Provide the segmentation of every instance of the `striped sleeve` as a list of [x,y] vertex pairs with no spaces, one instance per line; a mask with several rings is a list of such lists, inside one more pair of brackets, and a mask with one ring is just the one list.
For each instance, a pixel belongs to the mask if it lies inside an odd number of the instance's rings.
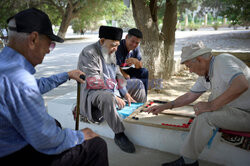
[[31,145],[38,151],[47,154],[58,154],[78,144],[81,144],[84,140],[84,134],[80,131],[76,131],[69,129],[62,129],[57,126],[54,119],[46,112],[43,99],[39,92],[38,92],[33,89],[28,88],[24,88],[21,90],[15,89],[18,87],[13,86],[13,96],[15,96],[15,100],[13,117],[15,123],[13,124],[15,128],[22,137]]

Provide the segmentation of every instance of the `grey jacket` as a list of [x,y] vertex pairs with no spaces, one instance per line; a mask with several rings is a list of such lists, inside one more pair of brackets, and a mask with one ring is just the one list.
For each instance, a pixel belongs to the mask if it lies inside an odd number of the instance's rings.
[[[104,80],[103,65],[105,61],[102,54],[101,49],[101,47],[99,41],[95,43],[87,46],[83,49],[79,56],[78,65],[78,69],[82,71],[86,74],[86,82],[85,84],[81,84],[80,111],[81,114],[86,117],[90,120],[93,121],[91,110],[91,101],[92,100],[88,99],[88,94],[92,92],[97,90],[99,91],[103,91],[107,90],[102,87],[97,85],[101,82],[95,81],[96,80],[100,80],[100,79]],[[120,71],[119,66],[117,66],[116,74],[116,78],[122,79],[123,82],[126,83],[125,79]],[[122,96],[127,92],[126,89],[126,84],[124,84],[123,89]]]

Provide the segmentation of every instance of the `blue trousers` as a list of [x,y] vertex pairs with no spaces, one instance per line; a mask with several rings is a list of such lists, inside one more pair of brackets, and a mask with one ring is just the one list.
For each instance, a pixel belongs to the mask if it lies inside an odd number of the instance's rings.
[[147,97],[148,82],[148,70],[145,68],[136,69],[134,68],[130,68],[128,69],[123,71],[126,72],[129,76],[130,74],[130,78],[135,78],[139,79],[143,82],[146,94]]

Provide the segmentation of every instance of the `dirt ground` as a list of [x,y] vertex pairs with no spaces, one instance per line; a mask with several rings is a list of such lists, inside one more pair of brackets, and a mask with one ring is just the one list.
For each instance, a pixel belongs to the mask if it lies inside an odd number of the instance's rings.
[[[192,73],[189,72],[187,68],[185,68],[176,74],[171,77],[171,79],[167,80],[162,80],[161,83],[161,88],[157,82],[157,88],[153,88],[149,90],[148,95],[148,100],[156,100],[169,101],[173,100],[179,96],[182,95],[190,90],[190,89],[194,84],[196,80],[198,77],[196,74]],[[199,101],[207,101],[209,94],[209,92],[207,92],[203,94],[195,103]]]

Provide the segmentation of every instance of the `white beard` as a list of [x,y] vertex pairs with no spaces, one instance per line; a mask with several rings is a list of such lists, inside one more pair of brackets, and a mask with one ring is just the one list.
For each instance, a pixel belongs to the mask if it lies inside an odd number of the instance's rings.
[[101,50],[102,53],[106,64],[116,64],[116,57],[115,52],[114,52],[109,55],[108,53],[108,49],[104,46],[103,47],[102,45]]

